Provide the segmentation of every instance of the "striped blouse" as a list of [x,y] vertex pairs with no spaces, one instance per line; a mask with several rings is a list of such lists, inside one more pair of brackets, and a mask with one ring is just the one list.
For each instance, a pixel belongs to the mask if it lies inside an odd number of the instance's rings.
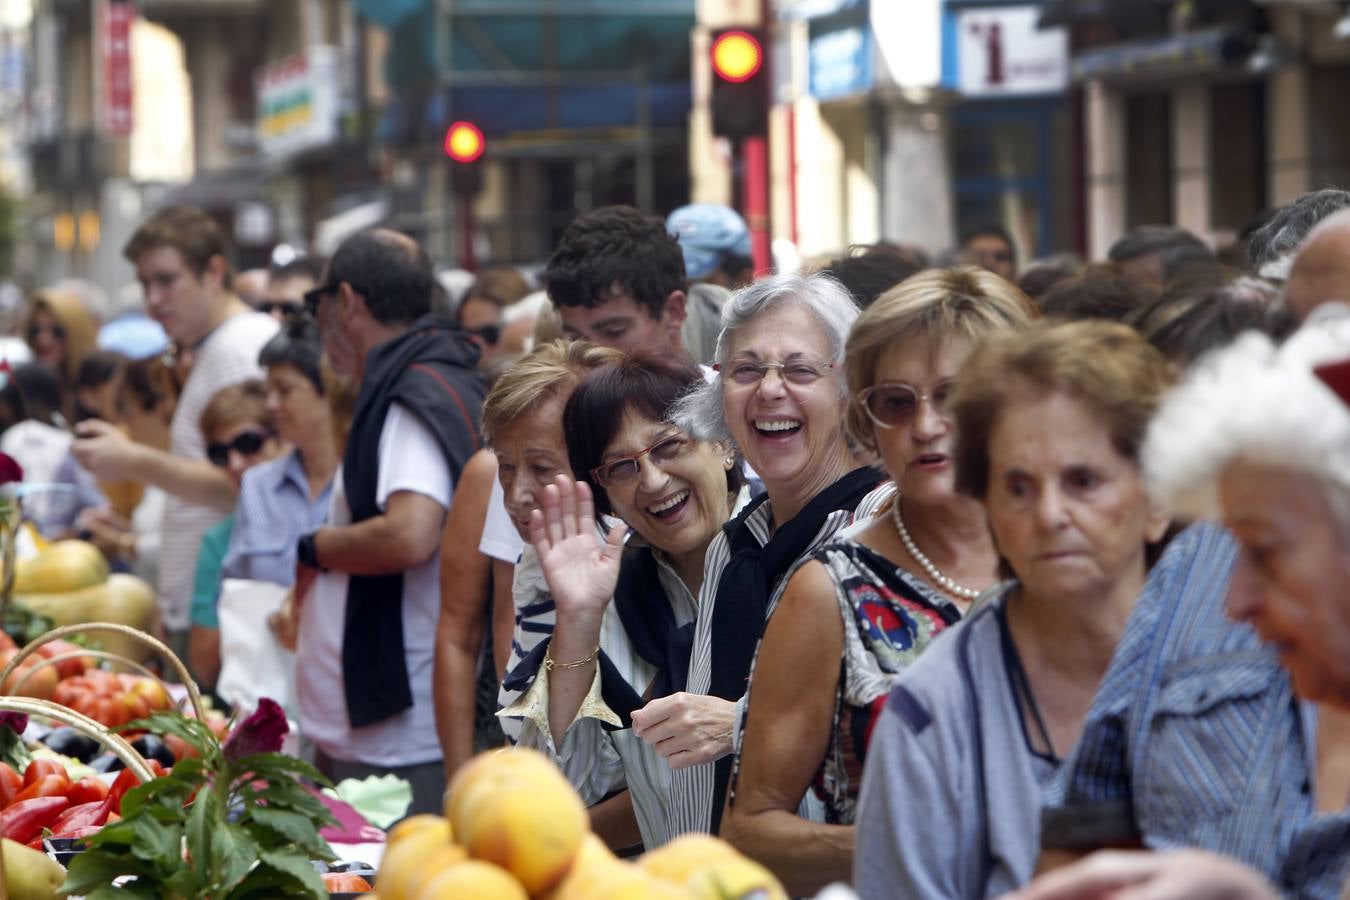
[[[717,595],[723,571],[731,557],[727,536],[723,532],[718,534],[710,545],[705,560],[704,579],[698,602],[698,613],[686,691],[695,694],[708,694],[711,686],[712,626]],[[715,762],[672,771],[669,833],[673,836],[689,832],[708,832],[711,828],[715,778]],[[869,518],[885,507],[893,493],[893,485],[887,482],[868,494],[853,511],[838,509],[827,516],[816,535],[800,556],[798,562],[809,557],[838,532],[856,519]],[[772,503],[766,500],[746,520],[746,527],[762,547],[771,538]],[[784,577],[771,590],[769,613],[775,607],[787,583]],[[745,701],[744,695],[737,704],[743,709]],[[795,563],[785,569],[790,572],[797,568]]]

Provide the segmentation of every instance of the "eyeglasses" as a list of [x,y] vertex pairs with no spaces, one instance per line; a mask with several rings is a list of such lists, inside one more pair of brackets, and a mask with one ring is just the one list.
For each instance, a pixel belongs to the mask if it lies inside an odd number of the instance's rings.
[[337,291],[339,286],[340,282],[327,282],[307,291],[303,296],[303,306],[306,313],[317,318],[318,308],[324,297]]
[[654,444],[630,456],[614,459],[593,468],[591,474],[599,484],[607,488],[623,485],[631,482],[639,476],[641,459],[648,455],[654,464],[663,467],[684,455],[692,445],[693,441],[687,437],[678,434],[665,437]]
[[286,299],[284,300],[264,300],[255,307],[257,311],[270,315],[276,312],[286,317],[298,315],[305,311],[305,304],[303,300]]
[[737,384],[747,386],[759,383],[770,370],[776,370],[784,382],[800,386],[810,385],[826,375],[828,371],[836,368],[833,363],[802,360],[795,360],[784,363],[766,363],[742,359],[734,360],[725,367],[718,365],[712,367],[717,371],[724,374]]
[[260,452],[265,444],[273,435],[270,431],[258,430],[249,430],[238,434],[231,442],[212,443],[207,446],[206,455],[211,464],[223,468],[228,465],[231,451],[236,452],[243,456],[251,456]]
[[66,331],[63,325],[59,323],[48,324],[34,323],[29,326],[27,334],[30,342],[34,340],[40,335],[44,333],[50,334],[54,339],[63,340],[66,338]]
[[939,416],[946,416],[947,405],[954,388],[954,382],[948,381],[939,384],[930,394],[919,393],[912,386],[902,383],[877,383],[860,392],[855,398],[875,424],[883,428],[903,427],[909,425],[917,415],[921,402],[928,401]]

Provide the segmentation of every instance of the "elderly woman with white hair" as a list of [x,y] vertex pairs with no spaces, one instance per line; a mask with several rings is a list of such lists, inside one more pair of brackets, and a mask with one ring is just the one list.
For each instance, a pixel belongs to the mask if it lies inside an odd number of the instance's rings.
[[[1301,697],[1320,702],[1318,716],[1302,733],[1284,735],[1289,743],[1307,742],[1308,774],[1303,783],[1303,817],[1294,823],[1272,809],[1264,819],[1269,841],[1280,843],[1286,855],[1278,875],[1197,849],[1170,853],[1103,852],[1041,878],[1017,897],[1048,900],[1146,895],[1157,900],[1221,897],[1236,900],[1266,900],[1284,895],[1333,898],[1342,892],[1350,828],[1350,609],[1344,587],[1350,580],[1350,424],[1345,357],[1350,347],[1350,310],[1340,306],[1319,313],[1281,347],[1254,333],[1200,363],[1163,404],[1145,443],[1144,462],[1153,495],[1179,514],[1222,519],[1242,546],[1227,601],[1230,616],[1250,624],[1278,653]],[[1293,823],[1300,832],[1291,842],[1280,834]],[[1327,382],[1339,385],[1340,398]]]
[[684,399],[675,415],[676,423],[701,440],[732,441],[762,480],[765,488],[708,546],[687,673],[680,693],[651,703],[633,715],[634,728],[671,764],[671,833],[717,831],[730,769],[733,727],[737,705],[745,695],[751,663],[767,617],[793,568],[858,515],[873,511],[868,496],[884,479],[877,469],[859,465],[845,433],[846,384],[841,370],[845,341],[859,310],[840,285],[826,276],[783,274],[760,280],[733,295],[725,305],[716,354],[716,377]]

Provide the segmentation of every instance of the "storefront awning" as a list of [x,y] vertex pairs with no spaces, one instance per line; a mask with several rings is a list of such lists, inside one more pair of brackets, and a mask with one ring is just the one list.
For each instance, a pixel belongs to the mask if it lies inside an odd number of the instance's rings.
[[1074,57],[1071,68],[1071,76],[1075,81],[1173,77],[1209,72],[1244,62],[1257,47],[1257,34],[1239,27],[1222,27],[1101,47],[1081,52]]
[[1112,22],[1122,24],[1135,20],[1155,16],[1160,8],[1170,7],[1175,0],[1041,0],[1041,10],[1040,27],[1068,26],[1084,22]]

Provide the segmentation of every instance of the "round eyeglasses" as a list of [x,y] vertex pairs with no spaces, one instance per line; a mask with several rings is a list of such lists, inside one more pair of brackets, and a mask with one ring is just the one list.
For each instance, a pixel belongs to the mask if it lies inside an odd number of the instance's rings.
[[923,401],[928,401],[938,416],[946,416],[948,403],[955,387],[954,382],[942,382],[930,393],[921,393],[909,384],[887,382],[875,384],[860,392],[856,399],[876,425],[883,428],[903,427],[912,423]]

